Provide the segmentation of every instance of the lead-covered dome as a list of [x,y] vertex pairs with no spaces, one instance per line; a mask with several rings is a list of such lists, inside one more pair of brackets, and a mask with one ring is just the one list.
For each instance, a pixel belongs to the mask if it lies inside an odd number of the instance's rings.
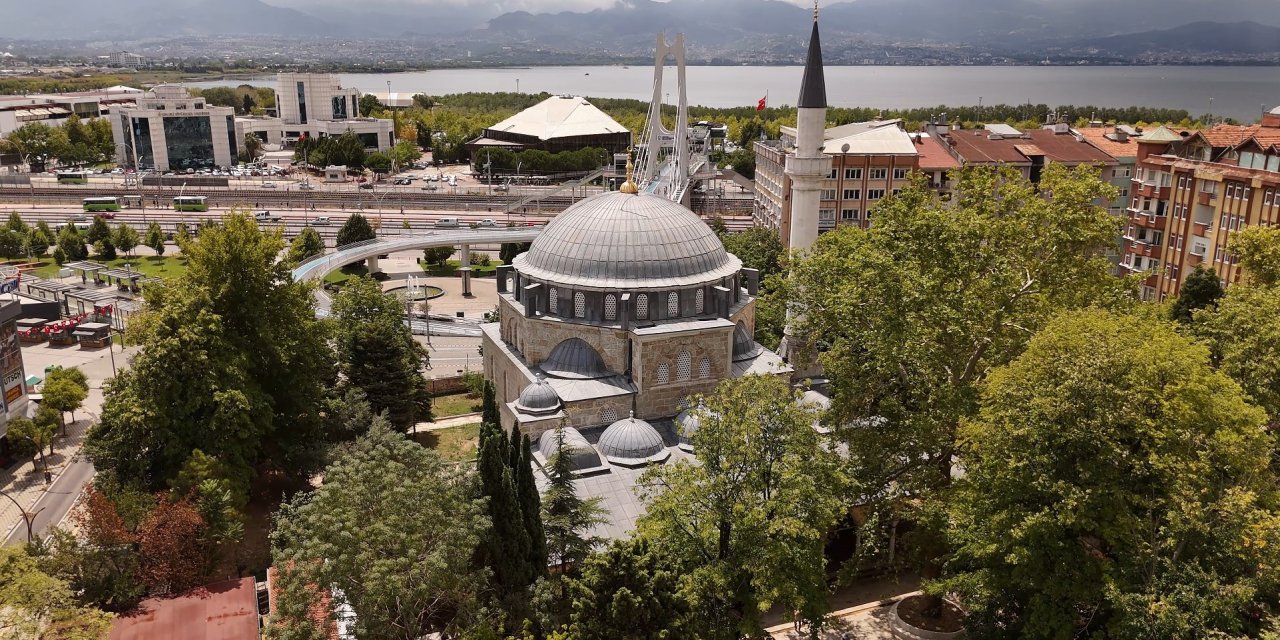
[[696,214],[679,204],[656,195],[609,192],[580,201],[556,216],[525,253],[513,260],[515,269],[528,278],[585,289],[671,288],[705,284],[731,276],[741,269],[741,261],[727,252],[717,236]]
[[605,429],[599,438],[597,445],[600,450],[610,462],[625,466],[638,466],[650,462],[660,462],[669,455],[661,436],[653,426],[645,421],[632,416],[615,422]]
[[571,470],[578,472],[598,469],[604,466],[597,452],[577,429],[570,427],[563,427],[544,431],[539,440],[539,452],[549,465],[557,449],[559,434],[563,434],[563,440],[566,453],[569,457]]
[[517,409],[523,413],[531,415],[546,415],[555,413],[561,409],[561,401],[557,393],[540,374],[534,383],[526,386],[520,393],[515,405]]

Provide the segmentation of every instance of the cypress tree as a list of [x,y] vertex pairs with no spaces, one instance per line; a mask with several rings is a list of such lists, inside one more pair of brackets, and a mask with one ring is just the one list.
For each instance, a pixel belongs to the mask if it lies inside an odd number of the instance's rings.
[[482,389],[482,426],[487,425],[493,428],[500,428],[500,415],[496,400],[495,388],[493,382],[489,380],[485,380]]
[[518,481],[518,495],[527,535],[530,542],[529,556],[530,582],[546,574],[547,560],[546,540],[541,518],[541,503],[532,468],[532,458],[530,438],[526,435],[522,435],[519,440],[519,464],[515,470]]
[[481,442],[478,464],[481,494],[487,498],[487,511],[493,525],[478,547],[479,561],[492,570],[494,584],[501,596],[524,589],[529,571],[527,564],[529,542],[515,489],[515,480],[506,464],[508,444],[505,433],[497,429]]

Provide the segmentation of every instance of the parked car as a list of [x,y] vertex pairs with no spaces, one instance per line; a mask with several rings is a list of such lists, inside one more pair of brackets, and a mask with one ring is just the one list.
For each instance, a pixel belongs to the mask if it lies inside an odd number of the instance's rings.
[[261,186],[264,188],[270,189],[274,189],[276,188],[276,184],[272,182],[263,182]]
[[116,216],[115,212],[105,211],[103,212],[99,212],[95,214],[95,217],[100,217],[106,220],[113,220]]
[[446,218],[441,218],[435,221],[434,226],[437,228],[459,228],[460,224],[459,219],[455,217],[444,217]]
[[326,216],[318,216],[320,217],[313,218],[311,222],[311,226],[326,226],[330,224],[330,218]]
[[313,190],[315,187],[308,182],[303,182],[299,184],[299,189],[307,191]]
[[358,188],[362,189],[371,190],[375,187],[372,183],[363,182],[358,185]]
[[261,222],[277,222],[281,221],[281,216],[268,211],[260,211],[255,214],[256,221]]
[[485,218],[477,222],[475,226],[480,228],[489,227],[496,227],[497,225],[496,221],[490,218]]

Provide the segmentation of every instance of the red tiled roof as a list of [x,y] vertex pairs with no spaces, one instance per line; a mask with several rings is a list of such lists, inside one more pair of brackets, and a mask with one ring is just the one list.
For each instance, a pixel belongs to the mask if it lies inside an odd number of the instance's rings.
[[923,170],[946,170],[958,168],[959,164],[936,138],[920,136],[916,146],[918,154],[918,167]]
[[1089,143],[1114,158],[1136,158],[1137,144],[1132,137],[1123,142],[1113,140],[1105,136],[1115,130],[1110,127],[1091,127],[1077,130]]
[[180,638],[186,640],[259,640],[257,599],[254,578],[247,577],[201,587],[174,598],[163,599],[153,598],[142,601],[136,611],[114,619],[109,640],[167,640]]
[[1259,125],[1238,125],[1220,124],[1210,128],[1200,131],[1198,135],[1214,148],[1224,148],[1239,145],[1253,136],[1263,127]]

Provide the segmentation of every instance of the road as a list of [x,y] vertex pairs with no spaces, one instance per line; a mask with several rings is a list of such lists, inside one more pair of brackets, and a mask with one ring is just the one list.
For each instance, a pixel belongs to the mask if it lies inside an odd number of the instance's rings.
[[[85,486],[94,476],[94,466],[78,451],[72,460],[33,506],[32,511],[37,513],[33,521],[33,536],[40,537],[46,535],[50,529],[60,524],[74,505]],[[19,523],[6,540],[6,544],[26,542],[27,533],[25,524]]]

